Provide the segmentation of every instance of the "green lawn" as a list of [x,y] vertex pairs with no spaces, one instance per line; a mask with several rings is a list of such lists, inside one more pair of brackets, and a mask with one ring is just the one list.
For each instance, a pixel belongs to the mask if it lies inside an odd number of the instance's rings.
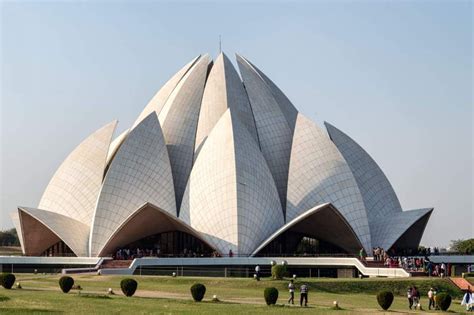
[[[79,295],[76,289],[67,294],[62,293],[58,286],[59,275],[45,275],[17,274],[17,279],[24,289],[0,290],[0,295],[8,299],[0,299],[0,314],[16,314],[49,312],[90,314],[119,313],[150,314],[150,313],[167,314],[274,314],[305,313],[354,314],[381,313],[374,294],[380,289],[391,288],[397,295],[390,310],[407,314],[408,310],[403,293],[410,284],[423,288],[434,284],[444,290],[455,290],[447,281],[427,278],[399,280],[385,279],[301,279],[296,282],[305,281],[310,285],[309,303],[310,308],[283,306],[287,298],[286,281],[277,281],[265,279],[259,282],[252,279],[232,278],[211,278],[140,276],[133,276],[139,284],[135,297],[129,298],[122,296],[119,286],[122,276],[75,275],[75,282],[83,288]],[[280,290],[279,306],[269,307],[264,304],[263,287],[275,286]],[[207,290],[204,302],[196,303],[192,301],[189,291],[190,286],[197,282],[205,284]],[[464,311],[457,299],[452,304],[450,310],[458,313]],[[336,299],[343,311],[335,311],[331,309]],[[105,293],[110,286],[117,294],[109,297]],[[222,302],[216,303],[210,301],[215,293]],[[422,299],[423,306],[427,308],[427,300],[423,294]]]

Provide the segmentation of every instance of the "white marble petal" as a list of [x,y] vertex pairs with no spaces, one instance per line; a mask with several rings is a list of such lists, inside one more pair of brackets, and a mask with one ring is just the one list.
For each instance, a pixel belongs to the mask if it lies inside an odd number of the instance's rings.
[[68,216],[85,224],[90,225],[101,186],[106,162],[107,155],[112,136],[118,121],[113,121],[95,132],[83,141],[65,160],[58,169],[50,181],[40,201],[38,208],[44,209]]

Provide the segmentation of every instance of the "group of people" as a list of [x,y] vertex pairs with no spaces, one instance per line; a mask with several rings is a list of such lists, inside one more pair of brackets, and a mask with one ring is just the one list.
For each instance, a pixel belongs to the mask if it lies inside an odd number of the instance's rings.
[[[129,260],[137,258],[148,257],[155,257],[168,256],[171,254],[162,253],[160,248],[153,249],[127,248],[119,248],[116,252],[113,259],[120,260]],[[172,256],[183,257],[221,257],[215,250],[212,254],[207,253],[203,253],[191,250],[184,248],[180,253]]]
[[381,261],[385,262],[387,260],[388,256],[388,255],[383,248],[379,247],[376,247],[372,249],[372,252],[374,261]]
[[[307,284],[303,283],[300,287],[300,306],[304,306],[306,307],[308,303],[308,294],[309,288]],[[296,288],[295,284],[293,279],[291,279],[289,284],[288,285],[289,292],[290,296],[288,300],[289,305],[290,304],[294,304],[294,296]]]
[[[419,291],[417,287],[413,286],[414,287],[409,287],[407,291],[407,296],[409,308],[410,310],[415,309],[422,310],[421,300],[421,296]],[[437,292],[436,288],[431,287],[427,294],[428,300],[428,309],[431,310],[439,310],[439,308],[436,303],[436,299]]]

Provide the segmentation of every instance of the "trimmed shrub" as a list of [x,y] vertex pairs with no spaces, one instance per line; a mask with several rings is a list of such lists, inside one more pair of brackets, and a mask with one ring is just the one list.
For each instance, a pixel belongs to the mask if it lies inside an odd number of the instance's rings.
[[449,309],[452,299],[450,295],[446,293],[440,293],[436,295],[435,300],[436,303],[442,311],[446,311]]
[[191,293],[192,296],[194,301],[199,302],[203,300],[206,291],[206,287],[202,284],[198,283],[194,284],[193,284],[190,289]]
[[10,273],[3,273],[1,274],[0,275],[0,286],[2,286],[6,289],[11,289],[15,282],[15,278],[16,279],[14,275]]
[[66,276],[64,276],[59,279],[59,285],[62,291],[62,292],[67,293],[71,290],[74,284],[74,280],[72,277]]
[[271,273],[274,280],[275,279],[281,280],[286,275],[287,271],[286,265],[273,265],[271,269]]
[[271,287],[269,288],[265,288],[264,292],[264,296],[266,304],[269,305],[275,305],[277,301],[279,292],[278,291],[275,287]]
[[394,296],[392,292],[390,291],[382,291],[377,294],[377,299],[378,303],[382,308],[384,310],[388,310],[392,303],[394,299]]
[[120,284],[122,292],[128,297],[129,297],[133,296],[137,288],[138,284],[136,280],[129,278],[125,278],[127,279],[123,279]]

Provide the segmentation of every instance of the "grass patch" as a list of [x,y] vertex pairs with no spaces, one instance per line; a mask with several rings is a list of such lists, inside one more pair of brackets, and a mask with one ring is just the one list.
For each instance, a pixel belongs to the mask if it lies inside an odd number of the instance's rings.
[[78,294],[77,296],[81,298],[99,299],[111,299],[111,297],[107,295],[95,294],[88,293],[86,294]]
[[[258,282],[252,279],[238,278],[171,277],[161,276],[133,276],[138,282],[138,289],[134,296],[127,298],[121,294],[120,285],[123,276],[104,276],[78,275],[74,277],[81,285],[83,289],[80,294],[62,294],[57,285],[60,275],[46,275],[16,274],[22,284],[24,290],[2,290],[0,294],[11,299],[0,305],[0,313],[13,314],[59,312],[67,314],[102,314],[107,313],[168,314],[188,314],[192,315],[207,314],[287,314],[295,312],[299,314],[334,314],[335,311],[339,314],[366,314],[380,312],[375,293],[383,288],[387,288],[395,293],[399,292],[390,308],[391,311],[409,313],[405,296],[405,291],[408,286],[415,285],[421,289],[423,308],[427,309],[427,299],[424,289],[434,284],[441,292],[444,285],[451,285],[446,280],[422,278],[394,279],[379,278],[369,279],[297,279],[297,286],[303,282],[309,284],[309,308],[299,307],[299,294],[295,295],[296,305],[290,306],[286,303],[288,296],[287,288],[288,280],[273,280],[265,278]],[[277,306],[266,306],[263,296],[264,287],[275,286],[280,292]],[[199,303],[194,302],[189,291],[191,285],[197,282],[204,284],[208,288],[204,300]],[[450,310],[459,313],[465,311],[458,300],[452,303]],[[340,310],[333,310],[333,301],[338,301]],[[106,294],[108,288],[112,288],[116,295],[110,296]],[[212,302],[213,295],[217,295],[219,302]],[[446,287],[451,291],[457,288]]]
[[8,301],[10,298],[9,297],[0,295],[0,302]]

